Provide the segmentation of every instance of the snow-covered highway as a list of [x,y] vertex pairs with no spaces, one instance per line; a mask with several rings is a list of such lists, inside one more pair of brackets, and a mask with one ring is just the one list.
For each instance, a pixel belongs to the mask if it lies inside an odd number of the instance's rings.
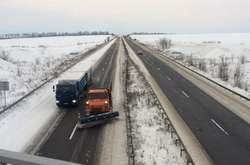
[[[224,97],[224,93],[211,86],[204,81],[167,58],[144,45],[130,39],[121,37],[114,40],[93,52],[57,78],[42,87],[0,116],[0,148],[20,152],[26,152],[46,157],[84,164],[109,165],[126,165],[134,162],[146,164],[163,164],[167,163],[180,164],[192,163],[205,165],[214,164],[243,164],[250,161],[248,148],[250,143],[248,137],[250,130],[248,122],[244,121],[242,116],[231,110],[236,109],[242,102],[228,96]],[[76,127],[80,110],[84,109],[83,104],[73,107],[65,107],[60,109],[56,106],[55,95],[51,87],[69,71],[85,71],[91,69],[92,75],[92,87],[103,88],[112,88],[113,110],[121,113],[118,119],[92,128],[80,129]],[[223,104],[223,100],[229,103],[230,98],[230,108]],[[210,95],[213,90],[216,96]]]
[[[49,138],[45,140],[36,152],[36,156],[37,155],[74,162],[85,164],[95,164],[99,156],[97,154],[102,141],[101,137],[103,133],[104,125],[102,125],[87,129],[76,129],[76,124],[78,120],[78,114],[82,108],[84,108],[81,102],[80,105],[76,107],[72,108],[65,108],[65,114],[54,130],[49,137]],[[92,83],[91,87],[106,88],[110,88],[113,78],[116,59],[118,47],[118,43],[117,40],[110,43],[103,49],[97,52],[100,56],[91,55],[90,57],[94,57],[89,61],[96,63],[92,68]],[[84,61],[79,63],[79,68],[83,68],[86,66],[90,66]]]
[[[64,74],[50,82],[20,103],[10,109],[5,113],[0,116],[0,148],[15,151],[23,152],[32,150],[37,144],[41,139],[41,137],[46,136],[48,128],[50,128],[52,123],[58,118],[63,115],[63,112],[59,110],[55,103],[55,97],[53,92],[52,87],[61,76],[62,78]],[[90,67],[94,66],[115,41],[113,41],[74,66],[72,69],[79,68],[79,67],[84,70],[88,70]]]

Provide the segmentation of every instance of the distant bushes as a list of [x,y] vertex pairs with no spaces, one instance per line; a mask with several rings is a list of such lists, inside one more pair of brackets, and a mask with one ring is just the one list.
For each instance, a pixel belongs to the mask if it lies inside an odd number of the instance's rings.
[[171,40],[170,40],[166,38],[162,38],[158,40],[157,43],[157,47],[163,50],[168,49],[170,48],[172,43]]
[[226,81],[230,80],[229,79],[229,75],[228,68],[229,67],[228,65],[228,61],[226,57],[222,56],[220,56],[220,61],[218,67],[218,76],[221,80]]
[[218,78],[224,81],[229,82],[232,86],[237,87],[238,87],[247,91],[248,91],[248,84],[245,79],[245,74],[244,65],[246,62],[246,57],[242,56],[235,58],[230,59],[230,58],[223,55],[221,56],[217,59],[207,59],[195,57],[192,54],[190,55],[185,56],[185,62],[188,66],[192,66],[197,68],[202,71],[208,73],[213,77]]
[[0,53],[0,57],[2,60],[9,61],[10,60],[9,56],[9,52],[8,52],[4,50],[3,49]]

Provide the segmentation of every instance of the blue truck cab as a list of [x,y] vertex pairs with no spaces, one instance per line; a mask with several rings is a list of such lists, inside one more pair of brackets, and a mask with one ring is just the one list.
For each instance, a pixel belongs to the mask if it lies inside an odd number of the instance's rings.
[[63,78],[59,80],[58,81],[56,85],[57,86],[53,86],[53,91],[55,92],[56,102],[57,106],[62,107],[62,106],[71,105],[77,105],[79,102],[80,98],[83,94],[84,90],[90,85],[91,81],[89,72],[78,72],[74,71],[76,72],[68,72],[62,76]]

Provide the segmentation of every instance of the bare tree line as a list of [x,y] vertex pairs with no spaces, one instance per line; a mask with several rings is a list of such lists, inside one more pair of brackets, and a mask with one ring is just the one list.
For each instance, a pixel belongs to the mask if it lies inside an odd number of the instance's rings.
[[161,49],[163,50],[168,49],[171,47],[172,43],[173,42],[169,39],[165,38],[162,38],[157,41],[157,46]]
[[[214,72],[217,72],[217,77],[222,80],[225,81],[229,81],[229,78],[230,74],[233,75],[233,86],[238,87],[247,91],[248,91],[248,84],[245,82],[244,81],[245,71],[243,66],[246,62],[246,57],[244,56],[243,55],[238,58],[238,62],[235,65],[235,69],[231,70],[233,69],[230,70],[229,65],[230,67],[230,62],[229,58],[224,56],[220,56],[218,62],[217,60],[217,63],[215,59],[210,59],[206,61],[204,58],[196,58],[191,55],[185,57],[185,62],[190,66],[196,67],[197,68],[202,71],[206,72],[210,71],[208,69],[208,65],[211,65],[209,66],[211,73],[212,71],[212,75],[214,75]],[[230,73],[230,71],[235,71],[232,73]]]
[[[214,59],[208,59],[195,57],[191,54],[192,55],[187,55],[185,56],[182,54],[184,56],[183,58],[179,58],[179,60],[184,60],[184,61],[188,66],[192,66],[195,67],[204,72],[209,72],[211,73],[213,77],[217,77],[222,80],[226,82],[230,81],[230,82],[233,86],[238,87],[247,91],[248,91],[249,85],[244,79],[245,75],[244,65],[246,62],[246,56],[242,55],[238,57],[237,58],[235,63],[235,59],[233,56],[230,58],[223,55],[220,56],[218,60]],[[169,49],[172,45],[172,41],[166,38],[160,38],[156,43],[157,48],[161,50],[165,50]],[[176,57],[182,53],[178,51],[178,55],[174,57]],[[231,64],[234,64],[233,69]]]
[[37,33],[39,32],[33,33],[14,33],[4,34],[0,34],[0,39],[4,39],[19,38],[29,38],[46,37],[63,36],[73,36],[90,35],[113,35],[112,33],[100,31],[95,31],[91,32],[87,31],[82,31],[73,33],[65,32],[45,32]]

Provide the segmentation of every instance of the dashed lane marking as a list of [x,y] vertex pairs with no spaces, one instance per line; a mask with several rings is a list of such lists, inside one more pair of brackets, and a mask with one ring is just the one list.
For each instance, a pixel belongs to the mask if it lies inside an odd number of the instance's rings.
[[221,130],[221,131],[227,135],[229,135],[229,133],[221,126],[213,119],[210,120]]
[[70,141],[72,139],[77,128],[77,124],[76,124],[69,138]]
[[185,97],[189,98],[190,96],[184,91],[182,91],[182,93]]

